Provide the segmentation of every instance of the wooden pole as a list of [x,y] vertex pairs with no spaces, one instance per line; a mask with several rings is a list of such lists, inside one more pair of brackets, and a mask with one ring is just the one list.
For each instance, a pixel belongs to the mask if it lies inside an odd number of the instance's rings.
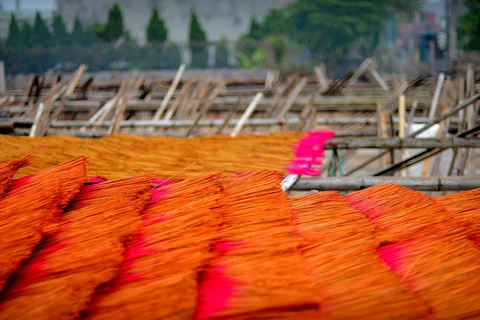
[[242,97],[241,93],[238,97],[237,103],[235,104],[229,112],[227,116],[223,121],[223,122],[218,129],[216,133],[216,135],[220,135],[226,126],[229,124],[230,120],[233,116],[241,104]]
[[[436,124],[454,114],[455,114],[461,110],[465,109],[465,108],[473,103],[477,102],[480,98],[480,93],[466,100],[461,102],[456,106],[449,111],[444,114],[439,116],[428,123],[420,129],[410,134],[409,137],[414,137],[427,130]],[[345,175],[349,175],[363,168],[367,165],[380,158],[384,155],[388,153],[388,151],[384,151],[378,155],[369,159],[348,172]]]
[[[404,139],[406,135],[405,134],[405,126],[406,106],[406,102],[405,95],[401,94],[399,98],[399,131],[398,131],[400,139]],[[409,173],[405,170],[402,170],[400,173],[402,177],[406,177]],[[406,154],[404,150],[401,150],[401,160],[405,159]]]
[[188,93],[191,89],[194,83],[194,79],[188,79],[185,83],[183,87],[181,89],[178,95],[174,101],[171,107],[168,111],[164,119],[167,120],[171,120],[173,116],[177,110],[180,104],[186,97]]
[[440,97],[441,93],[444,83],[445,79],[445,75],[444,73],[440,73],[438,77],[438,78],[434,94],[430,108],[429,118],[432,119],[436,116]]
[[325,64],[323,63],[320,64],[320,65],[314,68],[314,70],[316,77],[317,82],[322,92],[327,90],[328,88],[328,82],[326,72]]
[[156,112],[153,118],[153,120],[159,120],[167,107],[169,102],[175,91],[181,79],[186,68],[186,64],[181,64],[171,85],[159,108]]
[[40,102],[37,110],[33,124],[30,131],[29,137],[32,138],[36,137],[36,132],[44,112],[45,106],[46,105],[42,102]]
[[253,112],[264,95],[262,92],[260,92],[256,94],[256,95],[242,116],[232,132],[231,131],[230,137],[234,137],[240,134],[240,133],[244,126],[246,122],[249,118]]
[[313,179],[303,180],[301,179],[291,186],[290,191],[310,191],[314,190],[321,191],[339,190],[356,191],[375,186],[381,184],[394,183],[401,186],[415,190],[422,191],[454,191],[458,192],[480,188],[480,179],[476,178],[462,178],[462,179],[451,177],[429,178],[415,178],[411,177],[407,178],[397,177],[330,177],[326,178],[324,177],[320,179]]
[[304,77],[298,82],[298,83],[289,95],[284,106],[280,111],[276,118],[278,119],[276,120],[282,120],[286,115],[291,108],[295,100],[301,92],[307,83],[308,78]]
[[38,136],[44,136],[47,132],[53,120],[57,118],[66,106],[68,102],[73,95],[80,79],[83,74],[87,69],[87,65],[82,64],[77,70],[70,81],[66,92],[60,106],[57,106],[51,116],[49,116],[47,120],[40,129],[39,127]]
[[225,83],[221,82],[223,83],[217,83],[216,86],[210,96],[200,110],[198,111],[196,116],[192,125],[188,130],[186,136],[186,137],[190,137],[194,132],[197,127],[200,120],[207,112],[213,103],[214,100],[224,88],[225,87]]
[[6,91],[6,83],[5,68],[4,61],[2,60],[0,60],[0,93],[5,93]]

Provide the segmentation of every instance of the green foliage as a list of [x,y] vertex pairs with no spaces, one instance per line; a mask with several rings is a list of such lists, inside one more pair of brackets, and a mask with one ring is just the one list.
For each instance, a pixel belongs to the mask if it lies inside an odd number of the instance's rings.
[[33,30],[31,26],[27,21],[23,22],[20,28],[22,41],[24,46],[28,48],[32,46],[32,42]]
[[71,42],[72,44],[85,45],[85,32],[82,24],[80,20],[77,15],[77,17],[75,17],[73,28],[71,34],[70,33],[71,38]]
[[53,31],[52,36],[54,45],[59,46],[66,46],[70,44],[70,38],[64,22],[62,16],[58,14],[54,14],[53,19],[52,27]]
[[222,36],[222,38],[217,44],[215,58],[215,63],[216,67],[220,67],[222,68],[229,67],[229,55],[228,42],[226,38]]
[[6,40],[5,45],[12,48],[17,48],[21,47],[23,43],[21,34],[19,26],[15,17],[12,13],[10,19],[8,35]]
[[206,32],[205,32],[200,23],[196,14],[195,10],[192,7],[191,13],[189,39],[191,44],[192,43],[206,42],[207,40]]
[[202,27],[195,12],[193,7],[191,11],[190,30],[189,37],[192,56],[192,66],[199,68],[203,68],[207,66],[208,61],[207,38],[206,33]]
[[[419,6],[422,0],[394,0],[388,1],[366,0],[299,0],[280,9],[272,9],[259,24],[254,18],[252,18],[249,32],[242,39],[244,43],[250,40],[257,41],[269,39],[274,48],[277,61],[283,59],[286,44],[299,43],[308,47],[318,59],[327,60],[335,60],[344,58],[353,44],[359,41],[366,47],[365,51],[373,52],[378,42],[378,35],[384,28],[388,20],[394,12],[410,11]],[[251,56],[257,49],[243,50],[242,53]]]
[[149,23],[147,27],[147,41],[150,43],[162,43],[166,42],[168,35],[168,30],[166,29],[164,20],[160,18],[160,17],[156,8],[154,8]]
[[168,43],[167,45],[163,47],[162,52],[162,57],[164,64],[165,67],[169,69],[177,69],[180,65],[182,62],[181,53],[179,47],[174,43]]
[[460,43],[462,48],[466,50],[480,50],[480,0],[465,0],[464,3],[469,9],[469,12],[464,15],[461,19],[458,31]]
[[266,39],[267,44],[269,44],[273,50],[274,58],[275,59],[274,64],[279,65],[285,63],[288,58],[288,48],[290,47],[294,47],[295,45],[290,42],[286,36],[271,36]]
[[41,17],[41,16],[39,12],[37,12],[35,18],[32,35],[32,43],[34,46],[45,47],[50,47],[52,43],[52,37],[49,30],[47,26]]
[[265,35],[285,35],[289,33],[290,27],[288,23],[288,18],[285,11],[281,9],[271,9],[265,17],[261,26],[262,32]]
[[114,42],[121,38],[124,34],[124,28],[123,15],[120,7],[118,3],[115,3],[109,11],[108,18],[106,24],[101,26],[98,26],[94,29],[96,34],[103,40],[106,42]]
[[262,27],[255,17],[252,17],[251,19],[249,32],[248,32],[247,36],[249,39],[256,40],[260,40],[264,37],[264,33],[262,31]]

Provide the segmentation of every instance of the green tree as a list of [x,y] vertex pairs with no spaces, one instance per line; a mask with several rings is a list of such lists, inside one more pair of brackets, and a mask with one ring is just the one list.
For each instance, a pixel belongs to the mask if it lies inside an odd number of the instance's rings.
[[418,4],[418,0],[397,0],[387,1],[365,0],[298,0],[297,2],[287,5],[285,9],[291,27],[289,34],[292,40],[305,44],[315,53],[323,59],[335,59],[345,57],[353,42],[359,39],[373,39],[379,30],[383,30],[391,14],[396,10],[411,10]]
[[190,46],[192,53],[192,65],[195,67],[202,68],[206,67],[208,62],[207,39],[206,33],[202,27],[199,21],[194,9],[192,8],[191,12],[190,29],[189,38],[190,42]]
[[162,59],[166,68],[171,69],[177,69],[180,65],[182,63],[181,54],[179,47],[174,43],[168,43],[163,47],[162,52]]
[[285,11],[281,9],[271,9],[265,17],[261,25],[261,30],[264,35],[285,35],[289,33],[290,27],[288,23],[288,19]]
[[26,21],[24,21],[21,26],[20,28],[22,40],[23,43],[27,48],[32,46],[32,39],[33,31],[31,25]]
[[95,30],[96,34],[103,40],[107,42],[114,42],[121,38],[124,34],[124,28],[123,15],[120,7],[118,3],[115,3],[109,11],[108,18],[106,24]]
[[70,44],[70,38],[64,22],[62,16],[58,14],[54,14],[53,18],[52,27],[53,31],[52,33],[53,41],[54,45],[59,46],[66,46]]
[[40,13],[38,12],[37,11],[35,18],[32,35],[32,44],[35,46],[45,47],[49,47],[50,46],[52,41],[52,37],[49,30],[47,26],[41,17]]
[[19,26],[15,17],[12,13],[10,19],[8,35],[6,40],[5,45],[9,47],[16,48],[21,47],[23,43],[22,38],[22,37]]
[[158,10],[154,7],[147,29],[147,41],[150,43],[162,43],[166,42],[168,35],[168,30],[166,29],[164,20],[159,17]]
[[71,34],[70,32],[71,42],[74,44],[85,44],[84,41],[84,29],[82,24],[80,20],[77,15],[77,17],[75,17],[74,24],[72,30]]
[[248,38],[256,41],[260,40],[264,37],[264,33],[262,32],[262,28],[260,23],[259,23],[255,17],[252,17],[250,22],[250,26],[249,31],[247,35]]
[[464,3],[469,10],[461,19],[460,24],[458,30],[459,38],[462,48],[466,50],[480,50],[480,0],[465,0]]
[[215,56],[215,63],[216,67],[219,67],[223,68],[225,67],[229,67],[229,55],[228,42],[226,38],[222,36],[222,38],[217,44],[217,46]]

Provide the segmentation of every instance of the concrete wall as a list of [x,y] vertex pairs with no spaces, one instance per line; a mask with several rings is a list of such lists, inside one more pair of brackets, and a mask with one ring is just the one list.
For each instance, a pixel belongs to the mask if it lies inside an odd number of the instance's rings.
[[85,23],[90,24],[97,22],[102,23],[106,21],[108,11],[115,2],[119,3],[122,9],[126,26],[134,37],[141,43],[145,43],[145,31],[153,8],[157,8],[165,21],[169,32],[169,40],[181,43],[186,43],[188,38],[190,15],[190,7],[194,5],[200,20],[207,33],[208,41],[218,41],[222,36],[226,36],[228,40],[237,40],[239,36],[248,31],[251,17],[262,18],[270,9],[279,5],[277,0],[133,0],[57,0],[57,8],[64,18],[67,24],[72,25],[76,15]]

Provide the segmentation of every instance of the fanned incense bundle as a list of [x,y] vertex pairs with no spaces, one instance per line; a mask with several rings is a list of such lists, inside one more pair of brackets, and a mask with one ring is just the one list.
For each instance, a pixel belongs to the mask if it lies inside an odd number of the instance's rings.
[[314,319],[318,318],[318,299],[298,249],[299,239],[295,234],[295,229],[291,222],[291,213],[286,196],[280,188],[280,180],[277,173],[270,171],[259,171],[240,176],[227,181],[224,186],[227,207],[220,233],[222,238],[216,244],[217,257],[210,265],[201,279],[199,290],[199,301],[195,318],[202,319],[226,318],[231,319],[282,319],[287,318]]
[[56,232],[46,237],[42,244],[25,264],[10,284],[0,305],[0,319],[76,319],[85,308],[97,286],[108,282],[113,279],[123,259],[124,246],[123,242],[140,226],[140,214],[150,197],[151,177],[139,177],[116,182],[104,183],[84,188],[72,206],[62,216],[57,224]]
[[396,185],[388,184],[371,188],[347,195],[347,199],[368,216],[384,234],[387,239],[395,239],[395,241],[380,247],[377,251],[382,260],[389,266],[392,271],[398,274],[411,290],[419,294],[427,303],[431,307],[434,317],[438,319],[463,319],[480,316],[478,305],[480,297],[480,253],[473,243],[467,239],[465,229],[458,225],[451,215],[442,205],[420,193]]
[[0,240],[0,283],[0,292],[3,288],[8,278],[17,268],[21,262],[31,254],[34,248],[41,240],[44,228],[52,221],[78,192],[86,178],[86,157],[82,157],[12,182],[4,198],[0,200]]
[[68,160],[75,156],[84,155],[89,157],[88,172],[91,177],[96,176],[112,179],[119,179],[143,174],[148,171],[158,177],[191,178],[207,172],[222,170],[229,173],[235,173],[258,169],[272,169],[286,174],[286,167],[294,157],[294,153],[290,148],[306,135],[304,133],[275,133],[263,135],[242,135],[234,138],[222,136],[202,137],[189,139],[165,137],[113,136],[106,137],[99,139],[86,139],[64,136],[53,136],[30,139],[24,137],[0,136],[0,159],[14,159],[29,153],[35,162],[32,166],[22,170],[22,174],[26,174],[50,167],[59,162]]
[[462,232],[463,228],[455,228],[457,225],[450,213],[434,200],[419,192],[415,191],[393,184],[379,185],[360,191],[352,193],[346,196],[348,201],[356,208],[367,215],[372,222],[376,225],[378,233],[378,237],[385,236],[382,241],[393,241],[411,238],[415,236],[419,236],[425,233],[447,234],[451,232]]
[[480,189],[476,189],[468,191],[440,197],[432,198],[435,200],[446,208],[453,216],[457,223],[466,228],[472,236],[480,234]]
[[291,203],[294,210],[297,229],[303,240],[301,248],[305,260],[311,271],[313,281],[321,297],[321,317],[328,319],[423,319],[430,317],[428,308],[417,295],[410,291],[407,286],[382,263],[376,253],[377,244],[374,238],[374,227],[362,213],[355,209],[346,201],[344,196],[340,195],[336,192],[327,192],[292,198]]
[[197,300],[197,281],[198,273],[212,256],[210,249],[216,234],[222,209],[221,198],[220,173],[213,173],[156,189],[154,189],[153,200],[149,205],[143,216],[143,222],[135,240],[126,248],[125,259],[118,276],[108,289],[99,291],[88,313],[88,318],[99,319],[130,319],[134,318],[145,319],[188,319],[193,317]]
[[472,319],[480,317],[480,310],[478,302],[480,301],[480,253],[473,243],[461,235],[437,236],[426,236],[387,245],[379,248],[378,252],[381,257],[390,267],[392,271],[399,275],[406,284],[415,292],[421,295],[431,308],[435,319]]
[[23,167],[27,166],[31,164],[30,158],[27,156],[21,159],[12,161],[6,164],[0,165],[0,198],[3,193],[5,189],[10,182],[12,178],[19,169]]

